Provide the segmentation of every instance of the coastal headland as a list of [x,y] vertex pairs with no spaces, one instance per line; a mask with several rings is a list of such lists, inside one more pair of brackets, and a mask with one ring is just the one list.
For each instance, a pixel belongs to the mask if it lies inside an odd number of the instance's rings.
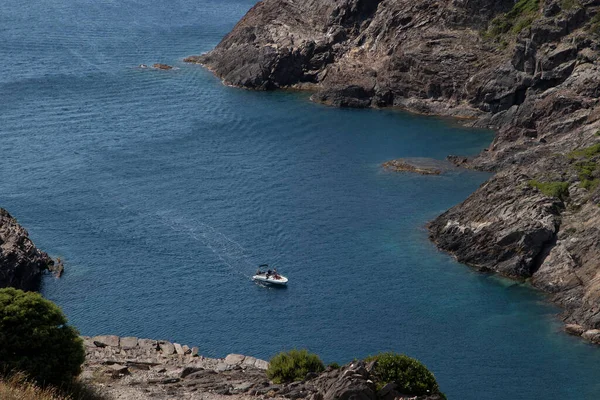
[[600,4],[597,0],[565,1],[543,0],[498,1],[480,0],[471,2],[451,1],[308,0],[263,0],[254,6],[212,52],[188,57],[185,61],[203,64],[229,85],[258,90],[294,88],[314,91],[311,100],[337,107],[396,107],[423,114],[459,117],[465,125],[491,128],[498,132],[492,144],[474,159],[451,157],[463,166],[496,173],[467,199],[428,224],[431,240],[464,264],[519,280],[527,280],[564,309],[562,320],[570,326],[569,331],[597,342],[600,325],[600,171],[597,166],[600,157]]

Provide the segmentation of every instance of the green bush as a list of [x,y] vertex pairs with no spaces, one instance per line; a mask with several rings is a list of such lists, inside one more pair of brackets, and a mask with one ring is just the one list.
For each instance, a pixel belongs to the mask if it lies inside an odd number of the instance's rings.
[[568,182],[562,182],[558,181],[550,182],[540,182],[536,180],[531,180],[528,182],[531,187],[535,187],[547,196],[559,198],[560,200],[564,200],[569,197],[569,192],[568,188],[569,186]]
[[306,376],[309,372],[319,373],[325,369],[324,364],[316,354],[310,353],[305,349],[299,350],[295,349],[290,351],[279,353],[270,360],[270,365],[267,371],[267,377],[276,383],[299,381],[304,380]]
[[0,371],[7,375],[19,372],[23,373],[41,385],[62,385],[70,383],[80,372],[81,366],[85,358],[83,343],[75,329],[67,325],[66,318],[60,309],[53,303],[45,299],[39,293],[25,292],[12,288],[0,289]]
[[369,362],[375,360],[377,361],[372,374],[379,389],[388,383],[395,383],[398,387],[397,389],[400,393],[410,395],[417,395],[434,394],[439,393],[439,387],[433,374],[420,362],[408,356],[391,352],[387,352],[368,357],[365,361]]
[[334,362],[329,364],[328,363],[327,367],[333,369],[339,369],[340,367],[340,365],[338,363]]

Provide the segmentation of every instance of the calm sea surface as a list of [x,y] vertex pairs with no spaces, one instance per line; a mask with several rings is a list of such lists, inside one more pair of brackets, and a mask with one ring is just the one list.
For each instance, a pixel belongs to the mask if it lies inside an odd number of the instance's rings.
[[[492,140],[491,132],[461,129],[442,120],[389,111],[341,110],[311,104],[305,95],[289,93],[257,93],[225,87],[202,67],[182,64],[183,57],[212,49],[253,4],[253,0],[100,1],[96,0],[3,1],[0,17],[0,203],[19,219],[39,247],[66,260],[67,273],[62,279],[46,278],[43,293],[59,304],[84,335],[114,334],[165,339],[200,346],[203,355],[220,356],[235,352],[267,358],[284,349],[307,347],[328,362],[342,363],[386,349],[418,357],[435,373],[443,390],[453,399],[596,399],[600,394],[600,350],[560,333],[555,310],[538,294],[524,287],[474,272],[441,253],[428,241],[424,223],[463,199],[488,177],[471,171],[431,177],[383,173],[378,164],[396,157],[431,157],[441,159],[448,154],[475,154]],[[270,263],[290,278],[289,289],[278,290],[259,287],[249,280],[258,263]],[[165,62],[179,68],[171,71],[140,70],[136,65]]]

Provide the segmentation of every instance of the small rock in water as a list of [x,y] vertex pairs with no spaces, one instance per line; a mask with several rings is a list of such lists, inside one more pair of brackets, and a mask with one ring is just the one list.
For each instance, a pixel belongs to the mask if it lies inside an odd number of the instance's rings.
[[426,175],[437,175],[441,174],[443,170],[440,166],[433,164],[441,164],[441,162],[437,160],[417,159],[394,159],[381,164],[384,169],[399,172],[411,172]]
[[581,336],[585,339],[590,341],[594,343],[600,343],[600,330],[598,329],[592,329],[584,332],[583,332]]
[[173,67],[169,65],[160,63],[156,63],[151,66],[155,69],[168,70],[173,69]]
[[565,326],[565,331],[570,334],[573,335],[580,336],[585,330],[581,325],[575,324],[568,324],[566,325]]

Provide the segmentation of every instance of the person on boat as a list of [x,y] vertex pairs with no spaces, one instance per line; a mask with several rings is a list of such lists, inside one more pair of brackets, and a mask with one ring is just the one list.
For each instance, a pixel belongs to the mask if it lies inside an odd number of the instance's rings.
[[272,273],[273,272],[269,269],[266,274],[266,278],[268,279]]

